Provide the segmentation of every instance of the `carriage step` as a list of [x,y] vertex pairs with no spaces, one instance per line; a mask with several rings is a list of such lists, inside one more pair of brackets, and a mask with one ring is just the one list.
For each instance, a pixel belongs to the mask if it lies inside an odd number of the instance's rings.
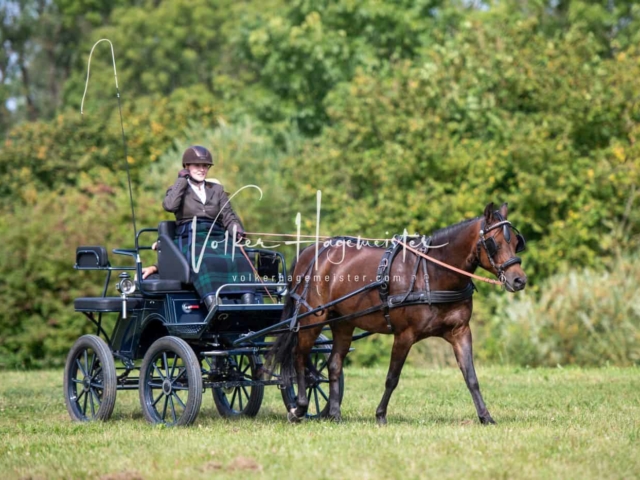
[[[76,311],[83,312],[121,312],[123,301],[121,297],[82,297],[74,299],[74,307]],[[139,297],[127,297],[127,311],[136,310],[142,308],[144,305],[144,299]]]

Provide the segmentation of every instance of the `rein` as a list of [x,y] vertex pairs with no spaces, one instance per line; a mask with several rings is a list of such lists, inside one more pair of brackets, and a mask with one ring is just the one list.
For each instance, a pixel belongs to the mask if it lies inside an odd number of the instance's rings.
[[419,256],[423,257],[431,262],[461,274],[477,280],[496,285],[502,286],[504,284],[502,282],[470,273],[452,266],[428,256],[420,251],[413,248],[401,241],[397,242],[402,245],[410,251]]
[[259,275],[256,269],[242,246],[239,247],[239,248],[251,267],[253,271],[256,278],[258,278],[259,282],[263,284],[264,289],[272,302],[275,303],[275,301],[261,277]]

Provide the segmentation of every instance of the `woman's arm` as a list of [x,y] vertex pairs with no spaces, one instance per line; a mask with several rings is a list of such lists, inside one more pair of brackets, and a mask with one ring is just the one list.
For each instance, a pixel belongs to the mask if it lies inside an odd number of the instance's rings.
[[230,202],[226,192],[222,191],[220,195],[220,201],[221,213],[222,223],[225,229],[231,233],[233,232],[234,225],[235,223],[237,232],[244,234],[244,229],[242,223],[238,217],[233,210]]
[[182,203],[183,196],[188,185],[188,181],[186,177],[179,177],[174,184],[167,191],[165,197],[163,201],[163,207],[166,211],[175,213],[179,210]]

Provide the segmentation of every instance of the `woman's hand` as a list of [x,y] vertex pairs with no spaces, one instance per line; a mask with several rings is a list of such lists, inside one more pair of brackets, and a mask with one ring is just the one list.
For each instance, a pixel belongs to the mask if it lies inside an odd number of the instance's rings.
[[151,266],[142,268],[142,278],[145,279],[149,276],[153,274],[158,273],[158,269],[157,266],[153,265]]
[[178,173],[178,177],[181,178],[189,178],[189,170],[187,169],[183,169]]

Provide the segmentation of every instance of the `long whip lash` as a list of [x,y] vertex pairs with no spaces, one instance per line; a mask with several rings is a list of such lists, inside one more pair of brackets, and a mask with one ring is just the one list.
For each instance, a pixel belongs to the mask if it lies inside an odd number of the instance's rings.
[[90,74],[90,69],[93,52],[97,45],[102,42],[108,42],[110,46],[113,66],[117,100],[121,126],[122,139],[127,176],[132,218],[134,237],[134,243],[137,232],[133,197],[132,192],[131,178],[128,157],[128,150],[122,115],[121,102],[117,76],[115,57],[113,45],[111,41],[107,39],[99,39],[93,46],[90,52],[87,68],[87,76],[80,111],[82,119],[84,114],[84,101],[87,93]]

